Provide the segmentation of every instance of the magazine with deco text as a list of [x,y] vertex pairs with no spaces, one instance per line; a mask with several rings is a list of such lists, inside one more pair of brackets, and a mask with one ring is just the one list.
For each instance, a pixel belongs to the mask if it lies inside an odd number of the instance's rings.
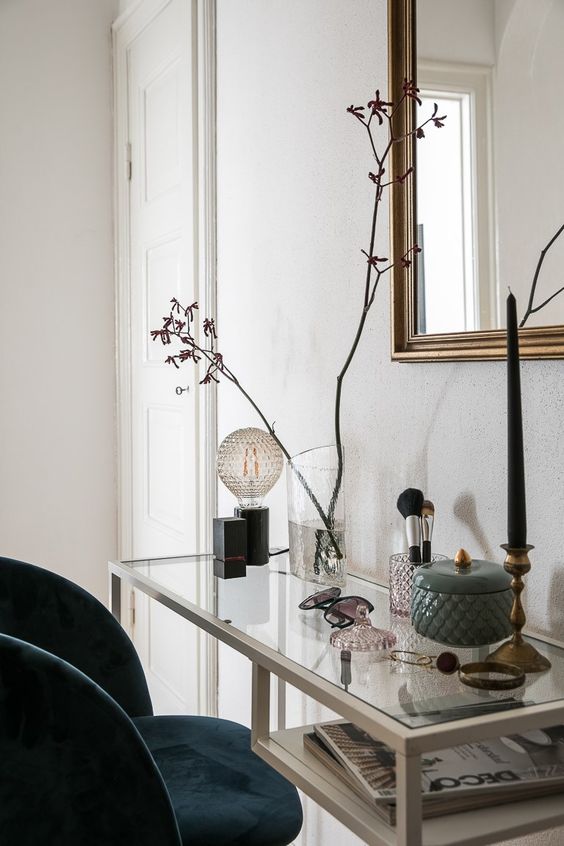
[[[504,796],[521,789],[541,786],[549,789],[564,788],[564,725],[462,745],[421,755],[423,801],[435,801],[444,798],[500,793]],[[376,801],[395,800],[396,777],[394,751],[351,723],[338,721],[314,725],[315,735],[371,798]]]
[[[470,791],[455,796],[451,793],[427,794],[424,798],[422,809],[423,818],[430,818],[527,799],[533,799],[539,797],[562,792],[564,788],[557,782],[545,783],[541,781],[535,784],[524,782],[513,783],[505,790],[498,790],[494,792]],[[313,731],[303,735],[304,747],[319,760],[360,798],[369,803],[379,816],[391,825],[395,825],[396,821],[395,795],[389,799],[373,798],[366,789],[325,745]]]

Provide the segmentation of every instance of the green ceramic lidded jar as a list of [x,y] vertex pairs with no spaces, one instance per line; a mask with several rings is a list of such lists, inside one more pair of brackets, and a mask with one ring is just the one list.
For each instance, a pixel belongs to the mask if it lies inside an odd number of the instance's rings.
[[472,560],[465,550],[460,550],[454,558],[423,565],[417,569],[414,576],[411,611],[412,624],[417,632],[427,638],[445,644],[462,647],[478,646],[497,642],[509,636],[512,632],[510,617],[513,598],[511,587],[511,577],[499,563],[482,560]]

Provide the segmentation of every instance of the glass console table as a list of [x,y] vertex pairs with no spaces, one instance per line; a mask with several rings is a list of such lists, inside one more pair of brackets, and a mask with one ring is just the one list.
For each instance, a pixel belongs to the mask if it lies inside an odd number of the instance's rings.
[[[246,578],[223,580],[213,576],[213,557],[206,555],[132,561],[109,561],[111,610],[120,619],[122,580],[139,589],[252,661],[252,743],[254,751],[367,843],[381,846],[479,846],[564,824],[564,803],[560,795],[493,807],[421,821],[420,754],[463,743],[564,723],[564,649],[553,643],[534,641],[553,663],[550,672],[528,676],[524,687],[504,692],[473,691],[461,684],[456,676],[442,676],[438,672],[399,664],[378,653],[352,653],[350,684],[341,684],[340,652],[329,644],[330,629],[320,610],[300,611],[297,606],[305,597],[321,588],[289,574],[287,554],[273,556],[268,566],[247,568]],[[303,736],[312,726],[270,729],[270,689],[271,673],[395,749],[397,768],[397,826],[388,826],[351,789],[303,747]],[[370,618],[374,625],[393,630],[397,638],[396,648],[437,655],[444,647],[418,637],[408,622],[389,617],[387,589],[351,575],[343,594],[363,595],[375,606]],[[489,649],[455,649],[462,662],[480,659]],[[204,579],[186,578],[196,567]],[[185,586],[210,584],[209,592]]]

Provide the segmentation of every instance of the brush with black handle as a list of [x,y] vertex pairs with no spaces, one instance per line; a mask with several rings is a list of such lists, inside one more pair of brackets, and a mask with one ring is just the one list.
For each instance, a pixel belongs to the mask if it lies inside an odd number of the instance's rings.
[[352,680],[351,665],[351,652],[348,650],[342,649],[340,654],[341,660],[341,685],[342,683],[346,692],[347,692]]
[[409,488],[401,493],[398,498],[397,505],[398,509],[406,521],[406,532],[409,550],[409,561],[413,564],[421,564],[420,533],[420,522],[421,510],[424,500],[424,495],[419,489]]
[[422,563],[431,563],[431,543],[433,530],[434,516],[435,511],[434,504],[429,500],[424,500],[421,509],[421,525],[422,547]]

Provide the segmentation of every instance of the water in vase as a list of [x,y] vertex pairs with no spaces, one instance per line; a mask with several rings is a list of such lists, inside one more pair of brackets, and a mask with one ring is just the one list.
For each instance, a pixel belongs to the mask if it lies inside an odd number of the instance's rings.
[[[312,521],[304,523],[289,522],[290,569],[293,574],[305,580],[322,584],[344,586],[346,578],[346,564],[345,533],[343,523],[336,520],[335,528],[331,533],[326,529],[321,521]],[[338,551],[343,556],[338,558]]]

